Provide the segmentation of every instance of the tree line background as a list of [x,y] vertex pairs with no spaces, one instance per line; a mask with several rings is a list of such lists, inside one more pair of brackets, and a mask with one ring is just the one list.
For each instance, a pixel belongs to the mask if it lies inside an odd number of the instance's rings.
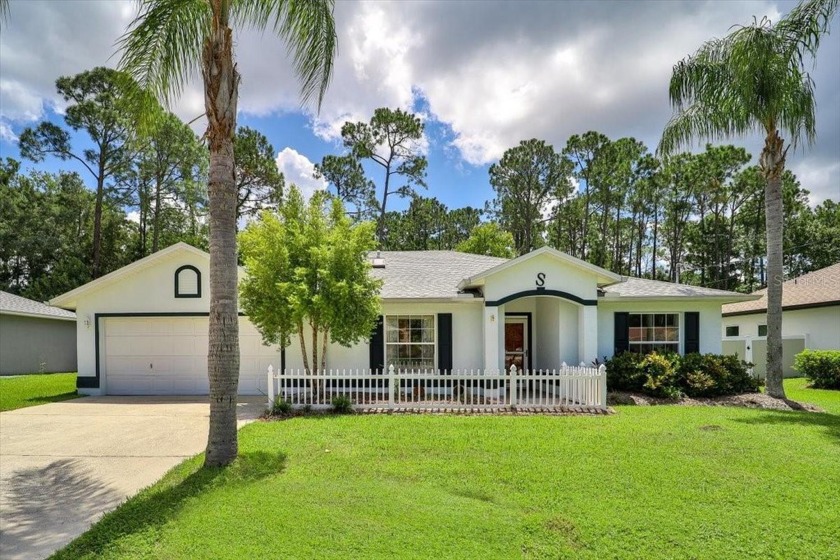
[[[476,207],[450,208],[426,193],[426,159],[422,150],[423,122],[410,112],[381,108],[366,122],[346,123],[342,130],[343,151],[323,158],[314,175],[327,181],[329,193],[343,201],[353,221],[374,221],[379,245],[383,250],[458,250],[510,257],[547,245],[621,274],[748,292],[764,285],[764,179],[744,148],[707,145],[705,151],[659,158],[633,137],[613,139],[594,131],[572,136],[561,148],[533,138],[509,149],[488,171],[494,198]],[[36,163],[48,156],[80,162],[85,172],[21,172],[21,162],[6,157],[0,167],[0,289],[38,300],[46,300],[181,240],[207,250],[207,149],[189,126],[157,104],[137,101],[137,87],[126,75],[103,67],[61,79],[55,85],[68,105],[62,126],[46,121],[20,134],[21,156]],[[785,269],[790,277],[840,261],[840,205],[831,199],[811,208],[807,192],[791,172],[783,178],[785,222]],[[277,209],[283,202],[285,182],[275,163],[275,149],[260,131],[240,126],[235,139],[238,220],[242,225],[264,208]],[[389,210],[394,198],[409,199],[405,211]],[[73,144],[76,133],[88,137],[84,147]]]

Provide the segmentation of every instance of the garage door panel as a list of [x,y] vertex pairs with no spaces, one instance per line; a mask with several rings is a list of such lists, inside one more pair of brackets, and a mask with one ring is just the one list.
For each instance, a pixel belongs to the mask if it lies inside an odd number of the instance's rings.
[[[140,318],[107,318],[103,329],[105,338],[100,357],[104,369],[106,391],[111,394],[142,395],[162,395],[166,394],[187,395],[207,394],[210,390],[207,376],[208,322],[207,317],[144,317]],[[265,371],[270,363],[277,369],[280,365],[280,355],[276,348],[264,346],[258,332],[246,319],[240,322],[240,394],[257,395],[266,393]]]

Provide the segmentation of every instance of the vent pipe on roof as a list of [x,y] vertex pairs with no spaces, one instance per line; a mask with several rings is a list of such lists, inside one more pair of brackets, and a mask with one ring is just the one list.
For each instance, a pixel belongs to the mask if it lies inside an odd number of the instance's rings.
[[384,258],[381,257],[381,254],[378,250],[376,255],[372,260],[372,264],[373,268],[385,268],[385,262]]

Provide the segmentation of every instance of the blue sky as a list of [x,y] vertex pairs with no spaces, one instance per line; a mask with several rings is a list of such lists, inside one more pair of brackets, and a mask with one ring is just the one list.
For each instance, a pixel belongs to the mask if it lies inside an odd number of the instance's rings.
[[[481,206],[492,196],[487,170],[509,148],[528,138],[540,138],[561,149],[570,135],[596,129],[614,139],[631,135],[653,149],[671,113],[667,91],[672,65],[695,50],[707,39],[727,33],[733,25],[767,15],[774,22],[796,5],[793,0],[589,2],[414,1],[372,2],[349,0],[337,2],[335,11],[339,49],[332,82],[319,114],[299,106],[297,84],[282,42],[268,34],[245,30],[236,34],[237,62],[242,78],[238,123],[260,129],[276,148],[278,164],[289,182],[298,182],[305,191],[317,187],[310,170],[324,155],[341,153],[339,130],[344,121],[368,120],[376,107],[400,108],[422,113],[426,126],[429,196],[435,196],[450,207]],[[113,66],[118,62],[114,45],[136,13],[136,3],[124,1],[72,0],[11,0],[10,19],[0,35],[0,155],[17,157],[16,134],[44,118],[57,119],[63,103],[55,93],[54,79],[102,65]],[[840,16],[832,24],[835,32],[823,41],[812,75],[816,83],[818,142],[812,147],[789,154],[788,164],[812,195],[812,203],[840,198],[840,64]],[[203,95],[198,80],[191,82],[171,109],[186,122],[203,112]],[[756,135],[731,141],[756,155],[763,140]],[[50,170],[77,168],[71,163],[49,161],[37,167]],[[192,127],[200,134],[204,124],[200,121]],[[371,168],[371,177],[378,182],[380,176]]]

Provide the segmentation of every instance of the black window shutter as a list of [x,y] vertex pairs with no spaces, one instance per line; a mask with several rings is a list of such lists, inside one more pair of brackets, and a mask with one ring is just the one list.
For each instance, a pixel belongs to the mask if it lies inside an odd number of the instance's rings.
[[629,312],[616,312],[614,315],[614,356],[629,350]]
[[369,350],[370,367],[373,372],[382,372],[385,370],[384,361],[384,338],[383,317],[379,316],[375,327],[370,339]]
[[699,319],[699,312],[685,312],[685,354],[694,353],[699,353],[700,349],[699,330],[700,330]]
[[453,364],[452,326],[452,313],[439,313],[437,316],[438,338],[438,369],[444,373],[448,373],[452,370]]

